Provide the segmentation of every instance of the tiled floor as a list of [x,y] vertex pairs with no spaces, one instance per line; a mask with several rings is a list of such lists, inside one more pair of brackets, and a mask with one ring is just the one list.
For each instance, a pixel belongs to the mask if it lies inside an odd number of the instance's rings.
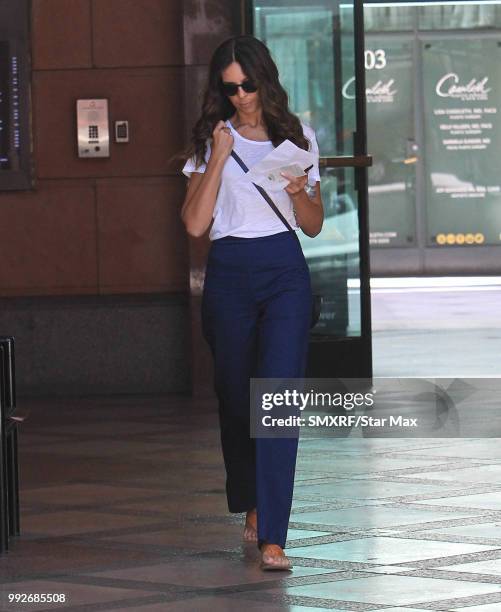
[[[303,439],[300,443],[293,508],[287,550],[295,565],[292,574],[264,573],[257,568],[257,547],[241,544],[242,515],[228,515],[215,402],[172,396],[38,400],[19,401],[20,412],[30,412],[20,431],[22,535],[11,542],[11,550],[0,558],[0,611],[95,610],[154,612],[305,612],[312,610],[501,612],[501,445],[498,439],[425,438],[393,439],[359,437]],[[497,372],[501,345],[498,290],[482,294],[438,293],[392,296],[385,292],[373,294],[375,370],[378,376],[491,375]],[[62,594],[66,603],[8,603],[8,593]]]
[[[294,502],[287,549],[295,564],[292,574],[263,573],[257,568],[258,554],[255,546],[241,544],[242,516],[227,514],[215,402],[168,396],[137,398],[87,398],[76,400],[23,400],[21,409],[30,413],[21,430],[22,536],[11,542],[11,550],[0,558],[1,611],[65,609],[69,610],[218,611],[394,610],[459,610],[475,612],[501,611],[501,460],[501,447],[497,439],[413,439],[315,438],[301,440]],[[65,603],[8,603],[8,593],[64,594]]]

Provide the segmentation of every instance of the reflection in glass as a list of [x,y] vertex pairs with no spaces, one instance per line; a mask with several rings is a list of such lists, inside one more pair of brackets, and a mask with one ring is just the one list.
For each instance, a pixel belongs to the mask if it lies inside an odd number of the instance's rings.
[[[501,3],[470,2],[461,4],[450,2],[410,2],[405,6],[391,6],[391,2],[373,5],[370,0],[364,4],[367,102],[368,149],[375,160],[369,171],[369,215],[371,247],[418,247],[417,234],[427,235],[427,246],[442,246],[486,244],[499,245],[501,240],[499,205],[501,189],[498,178],[498,154],[501,135],[498,118],[500,41],[481,31],[467,37],[460,31],[456,36],[450,30],[500,29],[501,23]],[[422,91],[414,91],[414,83],[421,83]],[[423,126],[424,130],[416,132],[415,124]],[[487,78],[483,86],[490,91],[482,92],[482,81]],[[426,246],[422,237],[420,246]]]
[[416,21],[416,14],[414,9],[409,7],[397,7],[388,5],[384,7],[371,7],[369,2],[364,5],[364,23],[366,32],[379,31],[408,31],[414,29]]
[[413,45],[412,41],[371,34],[366,36],[366,86],[368,149],[373,157],[373,165],[369,169],[369,216],[371,245],[382,247],[411,246],[415,244],[415,196],[416,168],[420,156],[414,134],[414,112]]
[[323,297],[323,306],[319,322],[313,330],[313,334],[326,334],[338,336],[359,336],[361,332],[360,305],[360,282],[358,196],[355,190],[355,173],[353,168],[324,168],[321,173],[322,198],[324,205],[324,223],[321,233],[313,239],[300,232],[299,235],[304,253],[309,265],[314,293],[320,293]]
[[[353,37],[353,11],[350,3],[327,0],[318,0],[311,3],[292,3],[287,0],[259,0],[254,3],[254,34],[267,44],[279,69],[281,82],[289,95],[290,106],[303,122],[314,127],[322,156],[353,155],[353,133],[355,129],[355,103],[354,98],[344,105],[341,93],[343,86],[354,78]],[[350,24],[352,31],[343,31],[341,24]]]
[[451,2],[434,2],[430,0],[427,6],[423,6],[423,1],[414,3],[409,1],[407,6],[393,6],[391,1],[384,3],[379,0],[372,5],[372,0],[365,0],[364,5],[365,32],[411,31],[415,29],[428,30],[473,29],[501,27],[501,5],[487,4],[481,1],[462,4]]
[[501,24],[501,6],[482,4],[458,5],[451,3],[448,5],[444,4],[424,7],[419,7],[419,28],[428,30],[445,29],[471,29],[491,27],[499,27]]
[[499,68],[501,59],[501,40],[452,38],[441,40],[437,39],[423,44],[424,102],[427,192],[426,202],[428,244],[435,246],[472,246],[486,244],[499,245],[501,240],[501,186],[499,166],[499,151],[501,147],[501,114],[499,106],[501,83]]

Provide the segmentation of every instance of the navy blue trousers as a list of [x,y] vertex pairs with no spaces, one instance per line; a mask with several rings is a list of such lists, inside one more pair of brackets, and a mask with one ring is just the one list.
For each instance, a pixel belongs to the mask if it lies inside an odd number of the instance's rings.
[[202,329],[214,359],[214,388],[218,398],[222,449],[226,472],[226,491],[229,511],[238,513],[257,508],[258,545],[268,542],[285,547],[292,501],[298,438],[250,438],[250,378],[301,378],[305,376],[312,303],[312,294],[309,270],[300,245],[289,230],[272,235],[254,238],[226,237],[212,241],[207,262],[202,302]]

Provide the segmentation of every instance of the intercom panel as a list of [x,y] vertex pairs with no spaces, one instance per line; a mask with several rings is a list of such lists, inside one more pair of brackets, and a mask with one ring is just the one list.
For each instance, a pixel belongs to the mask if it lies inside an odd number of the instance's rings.
[[77,105],[78,157],[94,158],[97,157],[110,157],[109,146],[110,136],[109,132],[108,99],[78,99]]

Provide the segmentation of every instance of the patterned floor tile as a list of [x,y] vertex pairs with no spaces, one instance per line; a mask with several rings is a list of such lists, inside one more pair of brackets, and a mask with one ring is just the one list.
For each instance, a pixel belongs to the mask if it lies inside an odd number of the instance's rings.
[[449,571],[456,571],[475,574],[487,574],[501,576],[501,559],[496,559],[492,560],[487,560],[475,562],[445,566],[440,569],[445,569]]
[[[414,605],[425,602],[445,600],[471,595],[477,595],[490,593],[501,595],[501,585],[484,584],[480,583],[412,577],[408,576],[390,576],[367,577],[351,580],[344,580],[318,584],[293,587],[286,587],[284,592],[290,595],[306,596],[345,601],[370,603],[374,604],[401,605]],[[279,589],[272,589],[270,593],[278,593]]]
[[482,551],[497,550],[493,547],[470,544],[437,542],[407,539],[399,539],[387,537],[367,537],[367,538],[351,540],[344,542],[307,546],[291,549],[287,554],[292,557],[303,557],[315,559],[331,559],[367,563],[389,564],[400,563],[458,555]]
[[476,606],[460,607],[456,607],[453,609],[451,609],[451,612],[499,612],[501,609],[501,601],[497,602],[499,603],[485,604]]
[[[182,397],[147,397],[30,400],[31,414],[20,435],[21,489],[21,537],[12,539],[10,553],[0,556],[0,590],[67,593],[72,609],[152,612],[233,611],[304,612],[327,609],[366,612],[381,609],[391,612],[443,609],[482,612],[501,611],[500,573],[501,536],[497,539],[501,518],[501,458],[498,441],[467,439],[301,439],[287,553],[294,562],[294,571],[280,575],[260,572],[258,547],[241,543],[244,514],[230,514],[227,510],[224,467],[220,451],[216,402]],[[1,603],[0,610],[17,610]]]
[[470,495],[466,495],[435,499],[428,499],[425,501],[416,503],[446,506],[456,507],[485,509],[490,510],[501,510],[501,491],[497,492],[494,492]]
[[[291,512],[291,520],[300,523],[325,524],[358,528],[389,527],[397,525],[409,525],[451,519],[451,513],[426,509],[420,510],[401,508],[376,507],[363,507],[315,512]],[[465,512],[454,514],[454,518],[473,516],[474,512]]]
[[[287,572],[262,572],[253,558],[247,561],[243,558],[230,563],[228,559],[190,557],[186,559],[181,559],[161,564],[100,572],[88,575],[125,580],[150,582],[161,584],[171,584],[204,588],[209,588],[265,582],[291,578],[291,574]],[[329,569],[296,566],[293,578],[333,572]]]

